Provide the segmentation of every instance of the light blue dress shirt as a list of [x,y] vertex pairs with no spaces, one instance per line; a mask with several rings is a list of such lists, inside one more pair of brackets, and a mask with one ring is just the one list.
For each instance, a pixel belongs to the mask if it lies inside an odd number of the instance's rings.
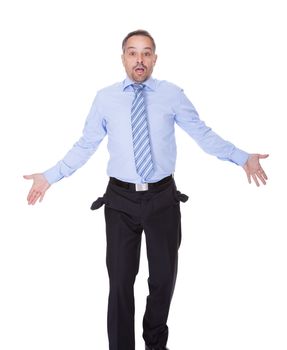
[[[123,81],[98,91],[86,120],[82,136],[74,145],[70,151],[54,166],[43,173],[50,184],[70,175],[87,162],[90,157],[96,150],[103,138],[108,134],[108,149],[110,157],[107,169],[108,176],[117,178],[123,181],[134,183],[140,183],[144,182],[137,173],[134,160],[131,121],[131,107],[134,97],[133,82],[128,77]],[[224,140],[214,132],[201,120],[193,105],[185,95],[182,89],[171,83],[150,78],[145,83],[144,92],[148,117],[150,140],[154,167],[154,171],[146,181],[155,182],[174,173],[175,169],[176,157],[175,123],[188,133],[204,151],[221,159],[230,161],[242,166],[247,161],[249,154],[237,148],[231,143]]]

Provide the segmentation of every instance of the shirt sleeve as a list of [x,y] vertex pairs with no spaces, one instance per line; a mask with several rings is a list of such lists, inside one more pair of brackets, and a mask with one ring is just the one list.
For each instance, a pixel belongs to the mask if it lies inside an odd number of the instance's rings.
[[43,173],[45,177],[50,184],[54,183],[60,180],[64,177],[67,177],[71,175],[78,169],[85,164],[98,147],[100,143],[107,133],[106,129],[105,120],[99,109],[99,103],[97,95],[94,100],[91,108],[87,117],[81,138],[79,139],[67,153],[62,160],[61,160],[54,166]]
[[226,160],[242,166],[245,164],[249,156],[247,152],[241,150],[231,143],[223,139],[218,135],[200,119],[198,113],[193,105],[181,90],[179,93],[178,102],[175,108],[175,122],[194,139],[201,148],[206,152],[217,157],[222,160]]

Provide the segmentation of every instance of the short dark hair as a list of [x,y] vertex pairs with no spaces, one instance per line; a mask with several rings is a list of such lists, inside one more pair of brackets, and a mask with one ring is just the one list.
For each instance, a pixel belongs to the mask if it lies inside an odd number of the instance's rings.
[[144,36],[149,37],[152,42],[153,50],[155,53],[156,47],[156,45],[154,40],[150,33],[148,31],[140,29],[133,31],[127,34],[123,40],[122,45],[122,49],[124,53],[126,43],[130,37],[135,36]]

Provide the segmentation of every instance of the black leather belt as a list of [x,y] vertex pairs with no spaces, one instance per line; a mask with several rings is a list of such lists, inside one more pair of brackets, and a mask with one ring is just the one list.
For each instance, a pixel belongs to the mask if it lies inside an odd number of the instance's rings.
[[169,176],[164,178],[157,182],[153,183],[134,184],[134,183],[125,182],[113,177],[110,178],[110,183],[126,189],[137,191],[146,191],[152,188],[155,188],[170,181],[172,179],[172,175]]

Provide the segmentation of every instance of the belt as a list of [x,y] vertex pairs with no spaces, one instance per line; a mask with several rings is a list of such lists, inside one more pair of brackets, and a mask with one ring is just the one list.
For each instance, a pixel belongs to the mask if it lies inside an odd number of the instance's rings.
[[116,178],[112,177],[110,179],[110,183],[111,183],[118,186],[123,188],[132,190],[137,191],[147,191],[152,188],[155,188],[170,181],[172,179],[172,175],[166,177],[159,181],[154,183],[148,183],[136,184],[122,181]]

